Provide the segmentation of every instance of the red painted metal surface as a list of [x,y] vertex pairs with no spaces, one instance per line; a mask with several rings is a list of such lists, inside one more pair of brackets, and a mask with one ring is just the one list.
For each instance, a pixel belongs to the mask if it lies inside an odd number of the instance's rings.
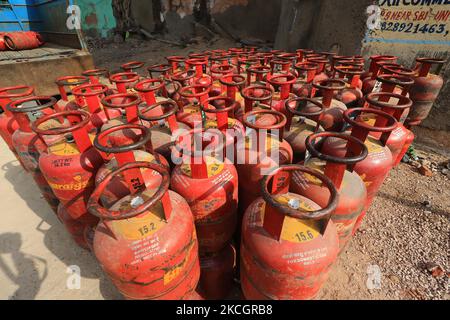
[[111,75],[109,79],[111,83],[115,84],[116,88],[114,93],[127,93],[131,91],[131,93],[133,93],[132,89],[136,83],[140,80],[140,78],[138,74],[134,72],[125,72],[121,73],[118,73]]
[[[88,213],[86,205],[90,195],[95,186],[94,181],[95,175],[99,167],[103,164],[103,160],[100,154],[92,145],[93,135],[88,134],[87,129],[90,119],[90,115],[84,111],[79,110],[75,111],[68,111],[56,113],[42,117],[33,123],[32,130],[42,137],[62,137],[55,143],[49,144],[46,152],[41,154],[39,161],[39,166],[48,183],[56,196],[64,206],[70,216],[74,219],[83,224],[92,226],[96,224],[96,219]],[[54,121],[64,119],[64,122]]]
[[274,89],[266,85],[260,84],[254,84],[249,86],[242,89],[240,94],[244,99],[244,113],[252,111],[255,109],[260,109],[261,105],[267,105],[269,109],[272,104],[272,100],[274,93]]
[[423,120],[427,118],[444,84],[442,77],[436,74],[429,73],[433,65],[437,65],[441,67],[445,64],[445,60],[430,58],[417,58],[416,60],[418,64],[418,76],[414,79],[414,83],[410,88],[410,97],[413,101],[413,104],[410,110],[406,123],[408,127],[419,125]]
[[25,170],[29,172],[32,176],[43,196],[52,209],[56,212],[59,201],[48,184],[39,166],[39,160],[42,155],[47,149],[46,143],[51,143],[56,141],[61,137],[54,137],[54,140],[49,139],[44,142],[31,128],[32,119],[37,119],[47,114],[51,114],[55,112],[54,108],[56,104],[56,98],[45,96],[31,96],[26,98],[16,100],[8,104],[7,109],[13,116],[18,126],[17,130],[12,134],[11,141],[18,157]]
[[275,88],[275,92],[273,96],[272,103],[272,108],[277,111],[281,112],[285,115],[287,115],[287,112],[285,108],[285,103],[287,99],[296,97],[291,93],[292,87],[294,83],[296,83],[297,79],[295,75],[291,74],[284,74],[280,75],[274,75],[267,81]]
[[14,51],[27,50],[37,48],[45,43],[42,37],[39,33],[32,31],[26,31],[24,32],[10,32],[3,34],[4,42],[7,48]]
[[189,126],[193,128],[196,123],[201,124],[202,120],[202,116],[200,112],[200,105],[204,104],[207,98],[209,98],[210,86],[196,84],[191,86],[184,87],[179,90],[180,98],[177,102],[179,110],[177,114],[177,120],[184,123]]
[[[365,208],[363,212],[359,217],[355,225],[354,232],[358,229],[365,215],[366,211],[370,206],[374,198],[387,176],[392,166],[393,160],[392,153],[386,145],[386,141],[388,140],[391,133],[397,126],[397,122],[395,118],[388,114],[379,110],[366,108],[357,108],[346,111],[344,115],[346,122],[352,126],[351,131],[351,135],[364,142],[369,152],[368,156],[362,161],[357,163],[353,170],[360,175],[366,186],[367,192],[367,198]],[[321,152],[326,154],[339,157],[349,156],[358,153],[360,149],[357,144],[350,141],[346,142],[341,139],[332,138],[328,138],[323,144]],[[372,117],[374,114],[376,118],[375,123],[380,119],[386,119],[383,125],[377,126],[362,121],[363,117],[368,116]],[[381,132],[381,136],[377,139],[368,133]],[[352,119],[356,117],[360,118],[358,120]]]
[[[188,133],[180,136],[176,146],[182,153],[182,163],[176,166],[172,173],[171,184],[171,189],[183,196],[188,203],[194,216],[201,254],[216,252],[224,248],[231,240],[236,227],[238,196],[238,176],[235,166],[227,159],[215,158],[213,154],[223,149],[223,138],[221,134],[208,130],[193,130]],[[198,146],[198,154],[193,148],[194,144]]]
[[220,300],[226,298],[233,286],[233,274],[235,263],[235,257],[236,253],[234,248],[230,243],[226,247],[219,252],[206,255],[200,256],[200,264],[201,272],[199,286],[200,293],[208,300]]
[[86,76],[66,76],[56,79],[55,82],[60,93],[61,99],[56,103],[61,111],[68,110],[73,110],[79,108],[79,104],[74,95],[72,95],[72,89],[78,86],[89,83],[90,79]]
[[[315,170],[298,165],[282,166],[271,174],[265,177],[261,184],[263,197],[253,202],[246,212],[243,220],[241,250],[241,286],[246,299],[284,299],[289,300],[310,299],[314,298],[327,279],[330,270],[337,257],[338,251],[338,238],[335,225],[329,218],[337,205],[339,196],[332,182],[325,176]],[[309,198],[288,191],[291,172],[302,172],[315,178],[326,186],[331,196],[329,202],[322,208]]]
[[103,131],[114,126],[122,124],[135,124],[139,123],[138,111],[138,107],[141,103],[141,99],[138,94],[134,93],[119,93],[103,97],[101,103],[103,106],[104,113],[107,119],[101,127],[101,131]]
[[[12,101],[18,99],[24,98],[30,96],[34,94],[34,88],[27,86],[15,86],[9,87],[0,88],[0,106],[4,112],[0,116],[0,134],[3,139],[15,156],[19,159],[17,155],[16,150],[12,143],[12,136],[14,132],[18,129],[19,125],[15,119],[12,113],[8,110],[7,105]],[[26,169],[23,165],[22,166]]]
[[[339,193],[339,200],[337,205],[331,216],[332,221],[335,223],[339,239],[339,246],[341,251],[345,247],[352,236],[353,229],[358,218],[365,208],[367,193],[365,185],[361,178],[353,169],[356,164],[366,158],[368,154],[368,149],[361,141],[349,135],[337,133],[324,132],[310,135],[306,141],[306,145],[311,156],[307,161],[302,164],[307,167],[319,171],[331,180]],[[300,172],[293,172],[291,187],[294,193],[304,196],[322,207],[326,206],[330,198],[330,194],[327,188],[318,180],[310,176]],[[319,148],[321,140],[330,137],[350,141],[359,147],[359,153],[342,157],[336,157],[320,152]]]
[[[311,120],[312,118],[316,117],[320,118],[324,110],[324,106],[319,102],[313,99],[307,98],[292,98],[285,101],[285,108],[287,111],[287,121],[284,132],[284,138],[291,146],[293,150],[293,163],[297,163],[305,159],[306,150],[306,146],[305,142],[307,137],[316,132],[323,131],[318,122]],[[311,112],[311,108],[308,108],[308,111],[304,111],[305,107],[309,104],[317,106],[317,111]]]
[[296,63],[295,68],[297,72],[297,81],[293,84],[292,91],[294,94],[300,97],[310,97],[312,92],[313,86],[312,88],[312,83],[317,72],[320,68],[318,64],[314,63],[305,62],[301,62],[297,64]]
[[[390,149],[393,159],[393,166],[397,166],[403,158],[414,139],[414,133],[405,127],[402,122],[402,116],[413,104],[412,100],[407,97],[393,93],[379,92],[381,93],[373,93],[366,96],[366,101],[369,108],[378,109],[383,111],[393,116],[397,121],[397,127],[394,129],[386,142],[386,146]],[[387,119],[383,118],[379,118],[375,125],[376,126],[380,126],[386,123]],[[372,135],[377,137],[381,136],[381,133],[373,133]],[[375,121],[374,117],[370,120]]]
[[121,69],[125,71],[127,73],[138,73],[139,70],[143,68],[145,64],[144,62],[136,61],[131,61],[121,65]]
[[[93,245],[95,254],[102,267],[119,291],[128,299],[184,299],[190,297],[197,286],[200,274],[198,254],[198,244],[192,214],[186,201],[178,194],[168,190],[170,180],[168,171],[160,166],[144,162],[136,162],[124,165],[107,176],[94,191],[89,201],[89,212],[102,219],[95,231],[94,241]],[[148,189],[144,187],[124,198],[110,208],[105,208],[99,204],[100,196],[108,184],[117,176],[141,169],[154,170],[160,174],[162,181],[157,189]]]
[[254,135],[253,139],[246,139],[244,144],[239,144],[237,148],[238,161],[236,165],[240,180],[239,189],[239,204],[240,218],[242,216],[249,205],[257,198],[261,195],[259,188],[254,187],[258,185],[265,175],[264,171],[269,170],[283,164],[288,164],[292,162],[293,156],[292,148],[287,141],[283,139],[283,130],[287,122],[287,118],[281,113],[274,110],[266,110],[262,109],[252,111],[245,114],[243,120],[244,127],[251,128]]
[[[344,103],[333,98],[336,93],[346,88],[346,84],[343,80],[337,79],[328,80],[313,82],[313,90],[312,97],[316,97],[317,90],[322,96],[316,99],[321,102],[325,108],[320,120],[316,116],[312,120],[318,121],[323,128],[327,131],[332,131],[337,132],[341,131],[344,125],[344,121],[343,114],[347,109]],[[311,112],[317,111],[317,106],[311,105]]]
[[337,78],[342,79],[347,82],[347,87],[338,93],[336,98],[345,104],[347,108],[352,108],[360,106],[363,104],[363,94],[361,90],[362,86],[362,81],[359,79],[363,71],[362,67],[349,65],[341,65],[339,66],[335,66],[334,69],[337,75]]
[[[155,164],[158,164],[166,168],[170,168],[166,159],[153,151],[150,139],[150,129],[138,124],[125,124],[115,126],[107,129],[98,134],[94,140],[94,145],[97,149],[110,157],[104,165],[99,168],[95,178],[95,183],[97,187],[108,174],[114,171],[124,164],[139,161],[144,161]],[[142,170],[142,172],[138,173],[132,182],[126,175],[124,179],[119,176],[112,180],[105,189],[101,197],[102,204],[106,207],[110,207],[118,200],[129,194],[128,184],[140,186],[144,181],[147,188],[154,189],[161,183],[161,178],[155,171],[149,170]]]

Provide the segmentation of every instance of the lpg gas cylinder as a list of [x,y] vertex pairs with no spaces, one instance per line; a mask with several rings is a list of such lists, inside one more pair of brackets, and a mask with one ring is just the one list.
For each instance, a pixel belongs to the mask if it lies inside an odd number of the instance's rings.
[[137,82],[139,82],[140,78],[138,74],[133,72],[124,72],[122,73],[118,73],[111,75],[109,79],[111,83],[115,84],[115,88],[113,90],[114,93],[135,93],[133,89],[133,88]]
[[244,87],[246,80],[245,76],[236,74],[229,74],[224,76],[219,79],[220,82],[223,86],[225,90],[223,90],[224,95],[236,101],[239,105],[236,111],[241,113],[237,116],[241,118],[243,114],[241,108],[243,104],[244,100],[240,93],[241,89]]
[[[404,126],[402,116],[413,104],[412,100],[407,97],[398,94],[385,92],[381,92],[379,93],[372,93],[367,95],[365,99],[369,108],[378,109],[392,115],[397,121],[397,127],[394,129],[386,142],[386,146],[390,149],[393,159],[393,167],[398,165],[412,143],[414,139],[414,133]],[[377,123],[375,120],[376,116],[370,116],[370,115],[363,120],[370,121],[376,126],[382,126],[388,120],[385,118],[378,118]],[[372,133],[373,136],[379,137],[382,133]]]
[[[313,99],[307,98],[292,98],[285,101],[288,116],[287,117],[287,122],[284,131],[284,138],[291,146],[293,150],[293,162],[297,163],[305,159],[306,149],[305,142],[307,137],[316,132],[323,131],[318,122],[310,119],[317,117],[319,119],[325,107],[319,102]],[[305,107],[309,104],[317,105],[317,111],[311,112],[311,108],[304,112]]]
[[138,111],[138,107],[141,103],[141,100],[138,94],[132,93],[119,93],[103,97],[101,102],[104,108],[104,111],[108,120],[102,125],[101,130],[102,131],[114,126],[127,123],[131,124],[135,124],[139,122]]
[[360,77],[363,72],[362,68],[355,66],[341,65],[339,66],[335,66],[334,69],[337,75],[337,78],[346,81],[346,88],[338,92],[336,99],[344,103],[347,108],[354,108],[359,106],[362,104],[363,94],[361,90],[362,84]]
[[25,86],[15,86],[13,87],[6,87],[0,88],[0,106],[3,111],[0,115],[0,134],[5,142],[13,153],[18,158],[16,151],[12,143],[12,136],[14,132],[18,129],[19,125],[15,119],[12,113],[8,110],[7,106],[12,100],[24,98],[33,95],[34,91],[33,87]]
[[[375,78],[378,74],[380,66],[377,62],[384,61],[390,63],[395,63],[397,62],[397,58],[396,56],[386,55],[374,55],[369,58],[370,59],[370,63],[369,70],[361,75],[361,80],[362,78],[363,82],[366,80],[375,80]],[[366,93],[365,88],[364,90],[365,86],[363,83],[363,92]]]
[[[94,139],[94,135],[88,134],[87,127],[90,121],[90,116],[87,112],[80,110],[74,111],[67,111],[50,114],[36,120],[32,125],[32,130],[42,137],[61,137],[58,141],[52,144],[47,143],[47,151],[40,156],[39,161],[39,166],[48,183],[56,196],[64,206],[68,213],[73,218],[86,225],[96,225],[97,219],[88,213],[86,205],[89,197],[94,187],[95,175],[98,169],[103,163],[102,158],[98,152],[92,145],[91,141]],[[64,119],[65,121],[62,123],[56,120]]]
[[11,135],[11,142],[22,165],[32,176],[45,199],[55,213],[59,202],[46,180],[39,166],[39,159],[46,150],[46,143],[51,144],[58,140],[61,137],[54,137],[54,139],[41,140],[31,128],[31,123],[35,121],[46,114],[50,114],[55,112],[56,99],[48,96],[30,96],[30,97],[14,100],[7,105],[7,109],[13,116],[18,126],[17,130]]
[[[178,122],[176,118],[176,114],[178,110],[177,104],[171,100],[159,101],[153,105],[141,105],[138,111],[138,116],[145,126],[149,128],[151,132],[151,144],[153,147],[155,152],[162,155],[173,167],[172,154],[172,148],[179,130],[186,130],[190,128],[189,126],[181,122]],[[160,114],[154,115],[153,109],[159,110]]]
[[285,109],[285,101],[290,98],[294,98],[295,94],[291,93],[292,88],[293,84],[298,80],[293,74],[284,74],[282,75],[276,75],[271,77],[268,81],[275,89],[275,92],[273,96],[272,103],[272,108],[277,111],[281,112],[287,116],[287,112]]
[[255,108],[256,109],[262,104],[266,105],[270,108],[272,104],[272,100],[274,93],[274,89],[265,85],[259,84],[255,84],[250,86],[246,87],[241,90],[241,95],[244,99],[244,112],[246,113],[251,111]]
[[[285,165],[275,170],[269,175],[265,176],[261,183],[262,196],[253,202],[247,210],[244,217],[242,229],[241,254],[241,283],[243,292],[246,299],[254,300],[265,299],[294,300],[313,299],[325,282],[331,268],[337,257],[339,247],[336,228],[330,217],[337,205],[339,198],[337,191],[333,184],[327,177],[315,170],[298,165]],[[289,191],[289,182],[291,173],[296,171],[310,175],[326,187],[330,195],[326,206],[322,207],[309,198]],[[269,192],[269,183],[273,184]]]
[[[391,133],[397,126],[397,122],[394,117],[382,111],[368,108],[354,108],[356,109],[347,110],[344,114],[345,121],[351,125],[351,135],[364,142],[368,150],[368,155],[364,160],[357,163],[353,170],[360,175],[366,186],[367,192],[367,196],[365,208],[363,212],[359,217],[354,228],[354,232],[358,229],[366,212],[392,167],[393,160],[392,153],[386,145],[386,141],[388,140]],[[357,154],[360,150],[359,145],[351,141],[347,141],[330,137],[326,139],[323,144],[321,152],[333,156],[342,157]],[[376,118],[375,123],[381,118],[387,119],[383,125],[377,126],[361,121],[361,117],[375,115]],[[381,132],[381,136],[378,139],[368,134],[372,132]]]
[[319,69],[319,65],[314,63],[305,62],[301,62],[297,64],[296,63],[295,68],[297,72],[297,79],[292,88],[292,92],[296,95],[300,97],[310,97],[313,88],[312,83],[316,74]]
[[[158,164],[166,168],[170,168],[166,159],[152,150],[150,130],[142,125],[136,124],[124,124],[111,127],[100,133],[94,138],[94,145],[99,151],[114,156],[102,166],[99,169],[96,175],[95,182],[97,186],[108,174],[124,164],[139,161]],[[139,186],[143,183],[150,189],[156,188],[161,182],[160,176],[153,171],[142,169],[141,172],[137,172],[131,177],[125,174],[124,179],[118,176],[109,183],[101,196],[102,204],[107,207],[111,207],[115,202],[129,194],[128,185]]]
[[170,56],[166,57],[166,59],[171,66],[171,73],[174,74],[185,70],[185,62],[186,58],[182,56]]
[[283,129],[287,122],[287,118],[280,112],[273,110],[266,110],[262,109],[248,112],[243,116],[243,123],[247,129],[245,141],[238,141],[237,146],[237,153],[238,157],[236,165],[241,183],[239,185],[239,211],[243,214],[247,208],[254,200],[260,196],[260,189],[255,187],[262,179],[268,171],[280,165],[285,164],[292,163],[293,155],[292,148],[287,141],[283,139]]
[[200,268],[201,270],[199,286],[199,290],[204,297],[209,300],[220,300],[226,298],[233,286],[233,274],[235,263],[235,255],[236,255],[234,247],[229,243],[225,248],[218,252],[208,254],[200,255]]
[[[82,75],[88,77],[91,84],[102,84],[107,86],[111,86],[111,83],[109,79],[110,78],[110,74],[109,70],[97,68],[98,69],[92,69],[86,70],[82,72]],[[112,90],[108,88],[108,90],[107,94],[111,94]]]
[[[315,99],[320,102],[321,102],[325,109],[323,113],[319,122],[322,127],[327,131],[341,131],[344,125],[343,111],[347,110],[346,105],[342,102],[333,98],[335,95],[336,91],[340,91],[346,89],[346,84],[343,80],[337,79],[330,79],[313,83],[313,89],[312,97],[315,97],[318,89],[322,96]],[[317,106],[311,105],[310,107],[312,108],[311,112],[317,111]],[[313,120],[318,121],[315,117]]]
[[200,253],[210,253],[219,251],[225,247],[231,240],[236,227],[238,198],[238,176],[235,166],[227,159],[222,157],[223,143],[222,134],[209,130],[198,130],[194,129],[178,137],[176,148],[180,150],[182,163],[176,166],[172,173],[171,184],[171,189],[185,198],[189,205],[195,220]]
[[306,62],[318,64],[319,68],[316,72],[315,76],[313,80],[313,83],[324,81],[329,79],[329,77],[327,73],[327,65],[329,64],[329,60],[328,59],[324,57],[319,55],[320,56],[314,56],[306,59]]
[[[72,89],[72,92],[78,102],[77,105],[67,105],[65,110],[68,111],[74,110],[81,109],[90,113],[91,117],[90,125],[88,127],[88,131],[90,131],[94,128],[99,128],[109,119],[103,109],[100,101],[107,95],[109,89],[106,85],[98,83],[99,84],[86,84],[78,86]],[[117,117],[121,115],[121,112],[118,110],[112,110],[109,114],[112,118],[113,116]]]
[[[170,180],[168,171],[163,167],[145,162],[136,162],[127,164],[112,172],[98,185],[89,200],[89,212],[102,219],[95,230],[93,246],[95,254],[103,269],[123,296],[128,299],[141,299],[174,300],[183,299],[191,295],[197,286],[200,274],[198,254],[198,246],[193,217],[188,204],[181,196],[174,192],[168,190]],[[136,192],[120,200],[110,208],[103,207],[99,202],[102,193],[110,182],[116,177],[127,171],[135,171],[141,169],[153,170],[161,175],[161,183],[157,189],[150,189],[143,186]]]
[[246,86],[255,85],[267,85],[266,79],[268,74],[271,72],[271,68],[269,66],[265,65],[253,65],[248,68],[247,69]]
[[181,97],[177,102],[179,110],[177,114],[177,120],[184,123],[189,126],[193,128],[196,123],[198,124],[202,122],[202,116],[200,110],[200,105],[204,103],[206,99],[208,99],[211,86],[199,85],[191,85],[193,86],[184,87],[179,90],[179,93]]
[[80,85],[89,83],[89,78],[85,76],[67,76],[56,79],[55,83],[57,84],[58,88],[61,98],[57,103],[57,105],[61,111],[63,110],[67,110],[70,108],[75,109],[79,107],[75,97],[72,93],[72,89]]
[[[158,79],[145,79],[139,82],[134,86],[134,90],[140,94],[141,100],[145,102],[147,105],[152,105],[163,100],[167,100],[168,92],[166,88],[164,79],[160,78]],[[160,110],[154,110],[155,113]]]
[[212,85],[210,95],[213,96],[217,96],[221,94],[225,91],[224,84],[223,86],[220,82],[220,78],[221,78],[226,75],[235,73],[236,69],[234,66],[230,65],[220,65],[216,64],[211,66],[211,71]]
[[170,79],[170,72],[172,68],[171,65],[167,64],[157,64],[147,67],[147,69],[148,73],[151,79],[156,79],[162,78],[168,80]]
[[422,121],[428,117],[432,107],[438,96],[443,86],[443,78],[437,74],[430,73],[432,65],[437,65],[441,67],[445,64],[445,60],[430,58],[417,58],[416,60],[418,64],[418,76],[414,79],[414,83],[410,88],[410,98],[414,101],[405,124],[410,127],[419,125]]
[[131,61],[121,65],[121,68],[124,72],[129,73],[134,73],[139,74],[139,73],[143,68],[145,64],[144,62],[138,61]]
[[222,96],[216,97],[208,98],[201,107],[202,112],[205,114],[206,118],[203,124],[203,128],[208,129],[217,129],[222,133],[224,140],[224,156],[235,164],[237,150],[236,149],[236,141],[243,138],[245,135],[245,129],[239,119],[242,120],[243,114],[239,104],[231,98]]
[[187,69],[194,69],[195,71],[195,77],[194,84],[197,84],[207,86],[211,86],[212,84],[212,80],[211,76],[207,73],[209,68],[208,67],[208,60],[204,58],[190,58],[185,61]]
[[[359,140],[349,135],[339,133],[324,132],[313,134],[306,139],[306,146],[311,155],[303,164],[307,167],[318,171],[328,177],[333,183],[339,194],[339,200],[335,209],[332,214],[331,218],[336,226],[339,239],[339,245],[341,252],[351,238],[354,227],[357,220],[365,208],[367,193],[365,185],[361,178],[353,169],[356,164],[366,158],[368,154],[367,147]],[[330,196],[328,189],[323,185],[321,181],[307,174],[297,171],[292,174],[291,188],[292,192],[303,196],[313,201],[323,208],[327,204]],[[360,151],[353,155],[347,155],[343,157],[332,156],[320,152],[318,146],[321,140],[331,137],[353,142],[358,146]]]

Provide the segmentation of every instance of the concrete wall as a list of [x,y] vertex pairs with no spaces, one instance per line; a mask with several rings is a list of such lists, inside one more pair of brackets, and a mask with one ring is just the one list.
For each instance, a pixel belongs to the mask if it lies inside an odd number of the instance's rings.
[[[238,38],[243,39],[259,39],[273,42],[275,38],[277,28],[280,15],[281,3],[279,0],[160,0],[161,9],[165,23],[166,33],[166,37],[177,39],[195,36],[194,21],[200,21],[207,24],[212,16],[220,26],[222,26],[228,31]],[[157,22],[158,16],[154,14],[155,0],[151,1],[145,0],[132,0],[132,5],[131,9],[133,17],[140,26],[149,31],[154,31]]]

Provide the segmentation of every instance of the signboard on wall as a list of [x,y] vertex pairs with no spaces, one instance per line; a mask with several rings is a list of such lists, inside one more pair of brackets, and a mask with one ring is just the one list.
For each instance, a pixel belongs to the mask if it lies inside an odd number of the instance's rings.
[[447,56],[450,48],[450,0],[379,0],[377,5],[372,6],[368,8],[368,12],[369,16],[367,32],[363,44],[363,52],[367,54],[375,54],[382,53],[397,54],[405,59],[418,54],[430,54],[434,56]]

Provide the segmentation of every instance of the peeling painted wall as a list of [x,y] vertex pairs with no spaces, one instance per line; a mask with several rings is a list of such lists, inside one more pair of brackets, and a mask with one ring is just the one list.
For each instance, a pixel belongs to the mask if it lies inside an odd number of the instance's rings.
[[82,29],[85,34],[94,37],[98,36],[102,37],[106,37],[110,35],[116,26],[116,21],[113,13],[111,0],[75,0],[74,3],[80,7],[81,11],[81,19]]

